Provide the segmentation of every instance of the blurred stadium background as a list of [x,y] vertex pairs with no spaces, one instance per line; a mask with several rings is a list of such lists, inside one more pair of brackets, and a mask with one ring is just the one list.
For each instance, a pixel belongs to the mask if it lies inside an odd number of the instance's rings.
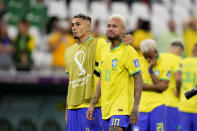
[[[114,13],[118,13],[124,16],[126,19],[127,27],[126,25],[127,32],[135,34],[136,29],[139,29],[138,25],[141,20],[149,23],[143,29],[147,31],[151,37],[157,40],[164,34],[170,31],[169,21],[172,20],[175,22],[174,28],[176,28],[174,37],[179,37],[184,40],[184,29],[193,24],[197,25],[196,16],[197,18],[197,0],[0,0],[0,80],[0,131],[61,131],[65,130],[64,114],[68,80],[64,70],[63,52],[60,48],[64,49],[75,43],[71,35],[71,21],[74,14],[83,13],[90,15],[93,19],[92,30],[92,35],[96,37],[104,37],[108,16]],[[197,38],[197,34],[195,32],[193,38]],[[159,46],[161,50],[162,52],[163,47]],[[27,47],[22,47],[26,43]],[[187,56],[186,52],[183,56]]]

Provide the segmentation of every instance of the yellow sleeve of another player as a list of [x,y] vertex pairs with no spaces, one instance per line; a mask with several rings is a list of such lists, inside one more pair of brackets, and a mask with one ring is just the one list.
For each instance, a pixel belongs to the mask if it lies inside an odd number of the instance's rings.
[[179,71],[180,71],[180,67],[181,61],[183,59],[179,59],[181,60],[178,60],[174,66],[174,71],[175,73]]
[[136,51],[133,47],[128,45],[126,48],[126,52],[127,51],[125,58],[124,56],[125,62],[125,67],[128,69],[129,73],[131,76],[140,71],[141,71],[141,69],[139,61],[138,55]]
[[107,42],[103,39],[101,37],[98,41],[96,50],[95,63],[95,67],[94,74],[98,76],[100,75],[100,73],[99,68],[98,68],[101,61],[102,47],[103,49],[106,43]]
[[168,80],[169,82],[171,75],[172,72],[169,66],[163,66],[161,72],[160,78],[158,79],[163,80]]

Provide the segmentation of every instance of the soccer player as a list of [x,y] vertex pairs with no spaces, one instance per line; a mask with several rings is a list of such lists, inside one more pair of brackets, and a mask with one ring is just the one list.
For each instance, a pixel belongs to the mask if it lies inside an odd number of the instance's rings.
[[[81,14],[74,16],[72,23],[72,29],[73,35],[77,42],[76,44],[68,48],[67,49],[65,55],[65,61],[66,71],[69,76],[69,83],[67,99],[67,103],[68,107],[65,113],[65,119],[67,123],[67,131],[101,131],[101,118],[100,103],[97,104],[94,114],[93,114],[96,119],[94,121],[90,121],[86,119],[86,113],[89,106],[92,98],[94,94],[94,80],[96,83],[98,78],[93,74],[96,64],[96,68],[98,65],[98,61],[100,61],[100,55],[99,53],[103,46],[103,45],[107,44],[105,40],[101,39],[91,38],[89,34],[91,26],[91,17]],[[132,37],[130,36],[123,39],[129,43],[132,43]],[[99,74],[96,72],[95,70],[95,74]]]
[[142,82],[141,71],[137,53],[133,47],[124,45],[121,39],[125,33],[125,21],[123,17],[117,14],[113,14],[109,19],[107,26],[107,37],[110,41],[110,43],[104,47],[104,48],[101,52],[101,61],[99,65],[99,69],[101,74],[100,79],[97,86],[95,94],[93,98],[90,106],[87,113],[87,118],[90,120],[94,120],[94,116],[91,115],[95,112],[95,106],[101,95],[101,101],[102,119],[104,119],[103,123],[104,131],[122,131],[128,128],[130,124],[136,124],[138,121],[138,110],[141,94],[142,86]]
[[164,59],[166,60],[171,69],[171,76],[168,89],[165,92],[165,99],[167,108],[166,109],[166,130],[169,131],[175,131],[178,129],[179,121],[179,113],[178,109],[179,101],[179,90],[181,85],[180,84],[179,74],[180,74],[178,70],[182,59],[180,56],[184,50],[183,42],[182,41],[177,39],[178,40],[173,40],[169,49],[169,52],[167,53],[161,53],[160,56]]
[[184,93],[190,90],[196,86],[197,84],[197,44],[193,47],[192,56],[186,58],[181,62],[181,66],[180,70],[182,73],[181,72],[182,83],[180,91],[180,102],[179,106],[180,116],[180,121],[181,131],[197,131],[197,95],[195,96],[194,96],[188,100],[185,98]]
[[152,39],[148,39],[143,41],[142,42],[140,47],[143,54],[143,57],[140,58],[140,62],[142,70],[143,86],[142,96],[141,99],[139,109],[139,120],[138,124],[134,126],[134,130],[145,131],[164,131],[165,126],[166,108],[164,104],[165,95],[162,92],[168,88],[168,85],[170,77],[170,70],[169,70],[165,60],[159,56],[156,46],[156,42]]

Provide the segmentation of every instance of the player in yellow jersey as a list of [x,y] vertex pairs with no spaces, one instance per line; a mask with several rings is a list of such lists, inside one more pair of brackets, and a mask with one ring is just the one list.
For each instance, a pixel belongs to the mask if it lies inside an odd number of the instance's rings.
[[179,101],[179,94],[180,82],[178,69],[181,62],[182,58],[180,57],[184,49],[183,43],[182,41],[177,39],[178,40],[173,40],[169,49],[169,52],[167,53],[161,53],[160,56],[161,57],[166,60],[171,69],[171,76],[169,85],[168,89],[163,93],[165,93],[166,109],[166,130],[169,131],[175,131],[178,129],[179,121],[179,113],[178,109]]
[[181,79],[182,77],[182,82],[180,96],[180,102],[179,106],[180,114],[180,121],[181,131],[197,131],[197,95],[195,96],[194,96],[188,100],[185,98],[184,93],[190,90],[196,86],[197,84],[197,45],[196,43],[192,52],[192,56],[186,58],[181,62],[181,66],[180,71],[182,72]]
[[[94,73],[95,65],[98,66],[98,62],[100,58],[99,53],[103,46],[108,43],[103,39],[98,39],[89,37],[89,33],[91,25],[91,17],[81,14],[74,16],[72,23],[72,29],[73,35],[77,42],[76,44],[68,48],[67,49],[65,55],[65,63],[67,72],[69,75],[69,85],[68,90],[67,101],[68,109],[65,114],[65,118],[67,122],[67,131],[101,131],[101,113],[100,108],[96,108],[95,110],[94,117],[97,118],[93,121],[86,120],[86,112],[90,104],[92,98],[94,94],[94,81],[96,81],[96,76],[92,74]],[[129,44],[132,40],[130,36],[126,38]],[[96,107],[101,107],[100,106],[99,103]]]
[[165,97],[163,93],[163,91],[167,89],[170,77],[170,71],[166,62],[163,58],[159,56],[156,46],[156,42],[152,39],[148,39],[143,41],[142,42],[140,47],[144,57],[141,57],[140,61],[142,70],[143,86],[142,96],[141,99],[139,109],[140,113],[139,114],[139,122],[138,124],[134,126],[134,130],[145,131],[164,131],[165,129],[166,108],[164,104],[164,101]]
[[113,14],[109,19],[107,27],[107,36],[111,43],[108,44],[111,46],[106,46],[101,52],[101,61],[99,65],[99,69],[101,74],[100,80],[98,83],[95,94],[92,100],[91,104],[87,113],[87,118],[92,121],[94,118],[92,115],[95,111],[94,107],[98,101],[101,95],[101,103],[102,115],[104,131],[121,131],[125,130],[129,127],[130,123],[135,125],[138,121],[138,108],[140,100],[141,95],[142,85],[141,71],[137,53],[133,47],[124,45],[121,39],[125,33],[125,21],[123,17],[117,14]]

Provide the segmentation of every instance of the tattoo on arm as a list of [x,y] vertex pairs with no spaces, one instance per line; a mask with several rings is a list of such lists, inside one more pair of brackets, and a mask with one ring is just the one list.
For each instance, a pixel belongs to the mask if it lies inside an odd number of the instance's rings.
[[141,97],[143,82],[141,72],[138,72],[134,74],[134,98],[135,96],[134,106],[139,106],[140,99]]
[[101,95],[101,78],[100,78],[97,84],[96,91],[93,98],[91,102],[92,105],[96,105],[96,104],[98,101]]

